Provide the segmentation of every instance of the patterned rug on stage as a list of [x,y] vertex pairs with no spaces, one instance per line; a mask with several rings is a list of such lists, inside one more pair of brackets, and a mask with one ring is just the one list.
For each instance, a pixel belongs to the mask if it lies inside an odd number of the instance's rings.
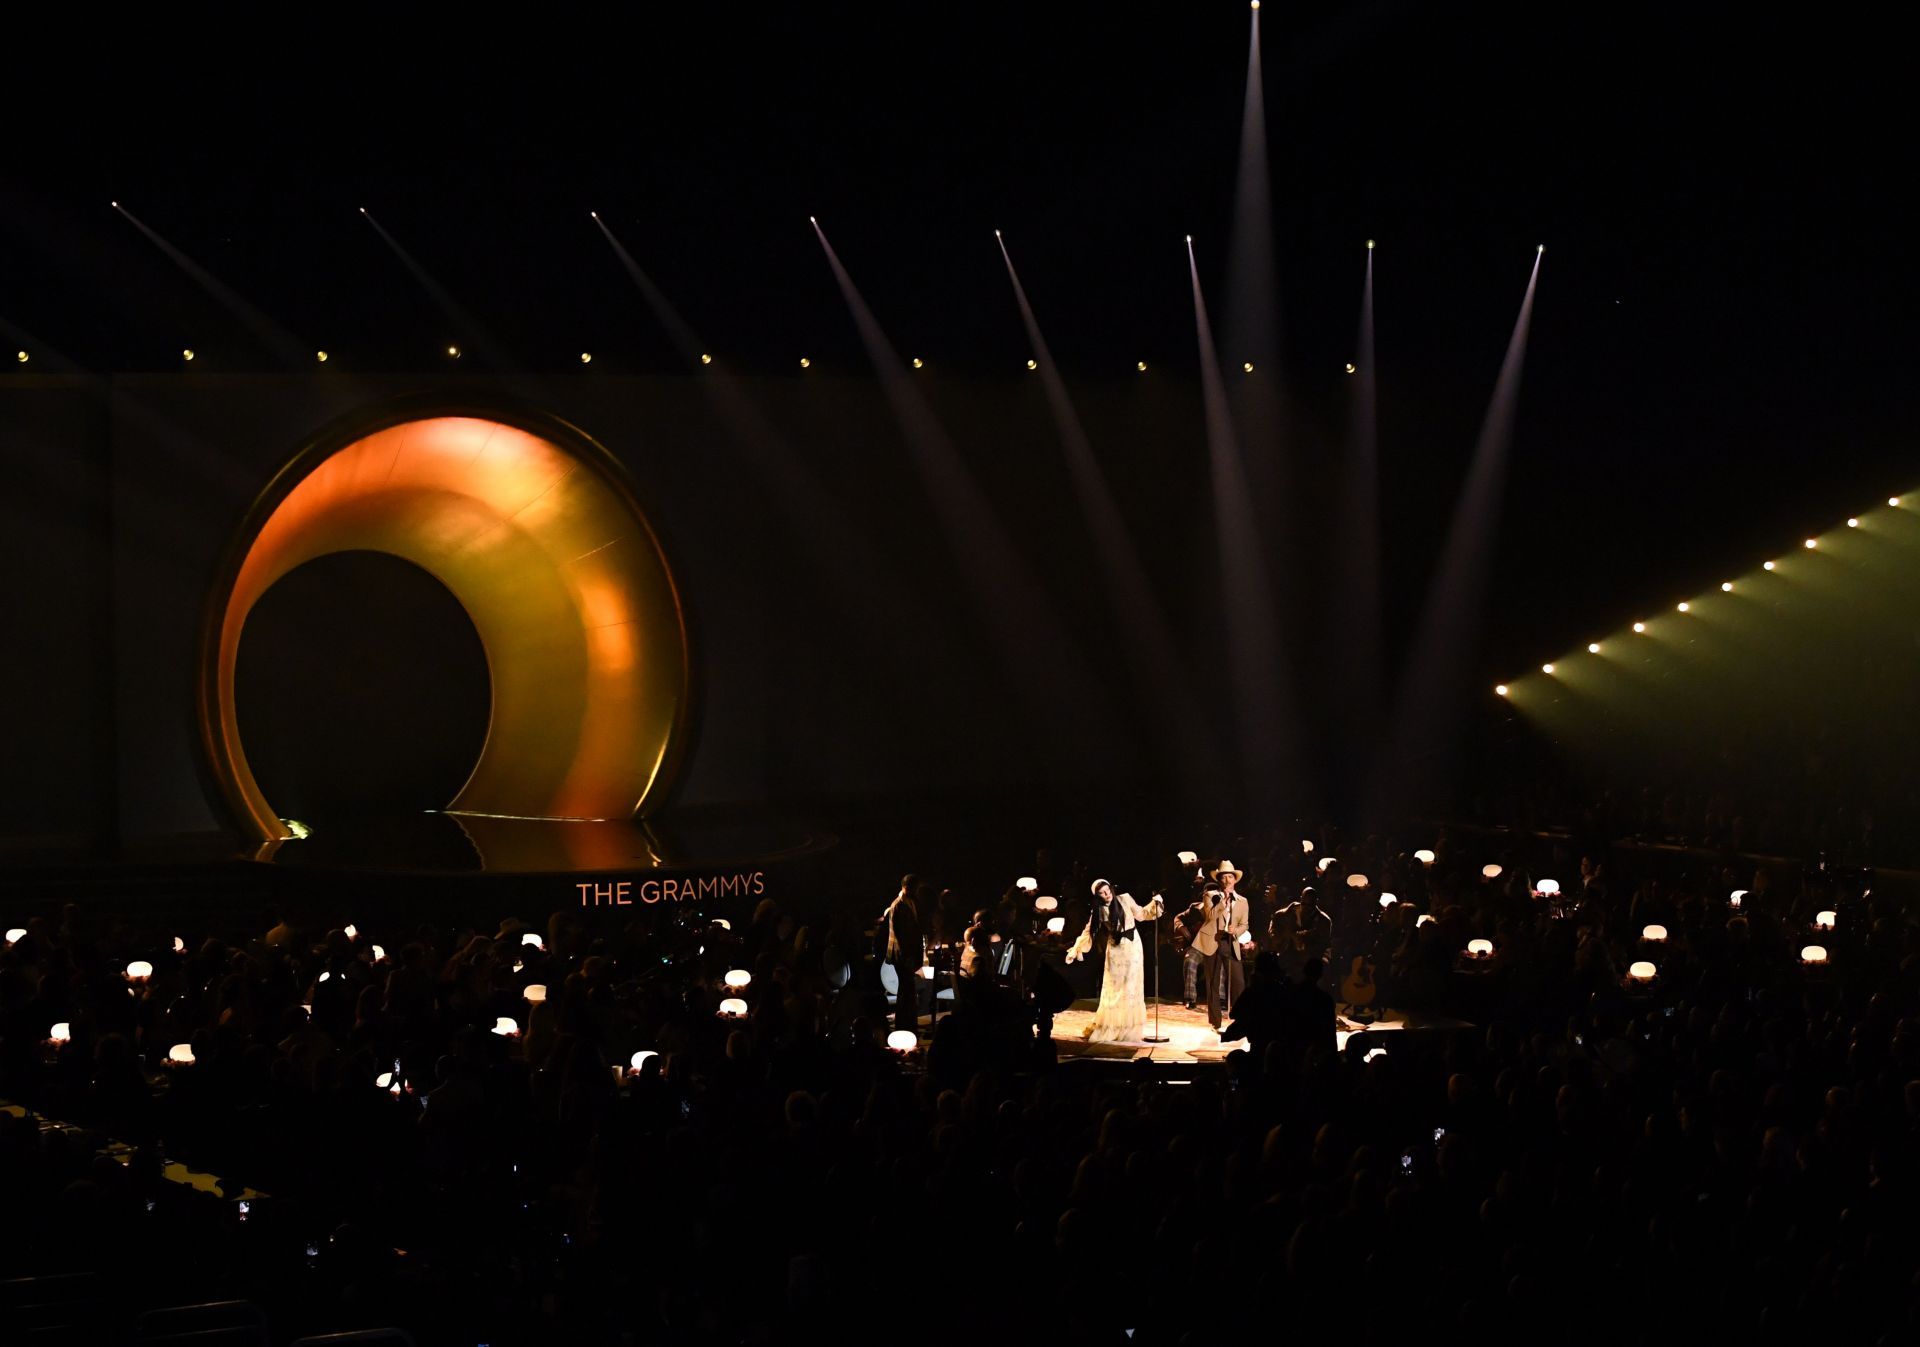
[[[1089,1043],[1083,1036],[1092,1021],[1097,1002],[1085,999],[1055,1018],[1053,1037],[1059,1057],[1168,1063],[1220,1063],[1229,1052],[1246,1050],[1243,1040],[1223,1044],[1202,1010],[1190,1010],[1178,1003],[1162,1006],[1156,1030],[1153,1008],[1149,1005],[1145,1033],[1166,1037],[1166,1043]],[[1337,1021],[1337,1046],[1343,1049],[1354,1034],[1382,1035],[1409,1030],[1451,1030],[1471,1027],[1463,1021],[1434,1017],[1410,1018],[1400,1012],[1383,1008],[1371,1014],[1342,1006]],[[1392,1039],[1376,1039],[1384,1047]]]

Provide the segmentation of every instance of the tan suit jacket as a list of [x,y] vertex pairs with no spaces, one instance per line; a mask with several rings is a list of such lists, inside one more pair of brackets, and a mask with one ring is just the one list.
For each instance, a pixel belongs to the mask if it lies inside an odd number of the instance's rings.
[[1235,957],[1239,957],[1238,939],[1248,928],[1248,900],[1236,894],[1231,900],[1230,907],[1225,900],[1203,900],[1201,926],[1192,939],[1192,947],[1204,957],[1212,957],[1220,947],[1222,924],[1226,929],[1226,936]]

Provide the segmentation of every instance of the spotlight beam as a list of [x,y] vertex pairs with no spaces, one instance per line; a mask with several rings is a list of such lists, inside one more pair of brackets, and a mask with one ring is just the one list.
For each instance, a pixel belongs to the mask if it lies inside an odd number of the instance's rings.
[[276,358],[289,365],[304,364],[309,347],[171,243],[129,210],[115,201],[112,208],[130,223],[184,273],[217,301],[272,352]]
[[1222,571],[1231,692],[1238,726],[1243,780],[1253,817],[1267,818],[1281,800],[1283,773],[1291,769],[1291,743],[1286,708],[1287,671],[1277,633],[1277,615],[1211,331],[1190,235],[1187,245],[1199,354],[1218,546]]
[[1007,246],[995,232],[1032,350],[1037,353],[1041,381],[1088,529],[1094,540],[1111,607],[1123,633],[1124,649],[1148,707],[1164,712],[1170,756],[1186,782],[1188,798],[1197,802],[1207,798],[1207,768],[1218,752],[1175,655],[1179,647],[1125,524],[1064,381],[1060,376]]
[[1035,732],[1050,742],[1050,765],[1064,785],[1083,779],[1086,773],[1113,771],[1121,765],[1109,716],[1096,707],[1101,687],[1064,639],[1065,631],[984,494],[816,220],[810,221],[908,447],[964,580],[1013,685],[1027,701]]
[[[1348,729],[1344,740],[1360,750],[1356,759],[1370,763],[1378,754],[1381,687],[1382,638],[1378,482],[1378,434],[1374,318],[1374,249],[1369,245],[1358,323],[1355,370],[1350,379],[1350,425],[1344,496],[1342,625],[1351,659],[1345,663]],[[1349,784],[1364,790],[1364,779]]]
[[1400,807],[1405,793],[1441,781],[1472,673],[1471,665],[1482,631],[1486,588],[1506,476],[1506,466],[1542,252],[1537,252],[1487,411],[1432,580],[1396,702],[1391,750],[1383,756],[1373,795],[1377,809]]
[[496,370],[510,370],[514,366],[497,342],[460,306],[430,272],[425,269],[365,207],[358,211],[438,308],[466,346],[477,352]]

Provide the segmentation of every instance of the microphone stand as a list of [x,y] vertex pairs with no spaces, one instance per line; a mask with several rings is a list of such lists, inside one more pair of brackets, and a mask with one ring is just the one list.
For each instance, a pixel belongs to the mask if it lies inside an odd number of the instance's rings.
[[[1160,918],[1156,918],[1152,923],[1154,988],[1154,1035],[1143,1035],[1143,1041],[1150,1044],[1163,1044],[1169,1042],[1169,1038],[1160,1034],[1160,1018],[1161,998],[1159,990],[1159,984],[1161,972],[1158,956],[1157,938]],[[1162,895],[1156,894],[1154,898],[1162,898]]]

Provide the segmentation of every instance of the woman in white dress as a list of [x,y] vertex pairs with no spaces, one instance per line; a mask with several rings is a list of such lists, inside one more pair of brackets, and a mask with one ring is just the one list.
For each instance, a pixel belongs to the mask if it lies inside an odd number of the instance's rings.
[[1092,885],[1094,901],[1088,924],[1065,957],[1070,964],[1090,953],[1097,945],[1104,950],[1104,973],[1098,1009],[1083,1036],[1094,1043],[1133,1043],[1141,1041],[1145,1026],[1144,981],[1142,947],[1136,927],[1138,922],[1159,919],[1164,908],[1157,894],[1145,908],[1135,903],[1129,894],[1115,894],[1107,880],[1097,878]]

